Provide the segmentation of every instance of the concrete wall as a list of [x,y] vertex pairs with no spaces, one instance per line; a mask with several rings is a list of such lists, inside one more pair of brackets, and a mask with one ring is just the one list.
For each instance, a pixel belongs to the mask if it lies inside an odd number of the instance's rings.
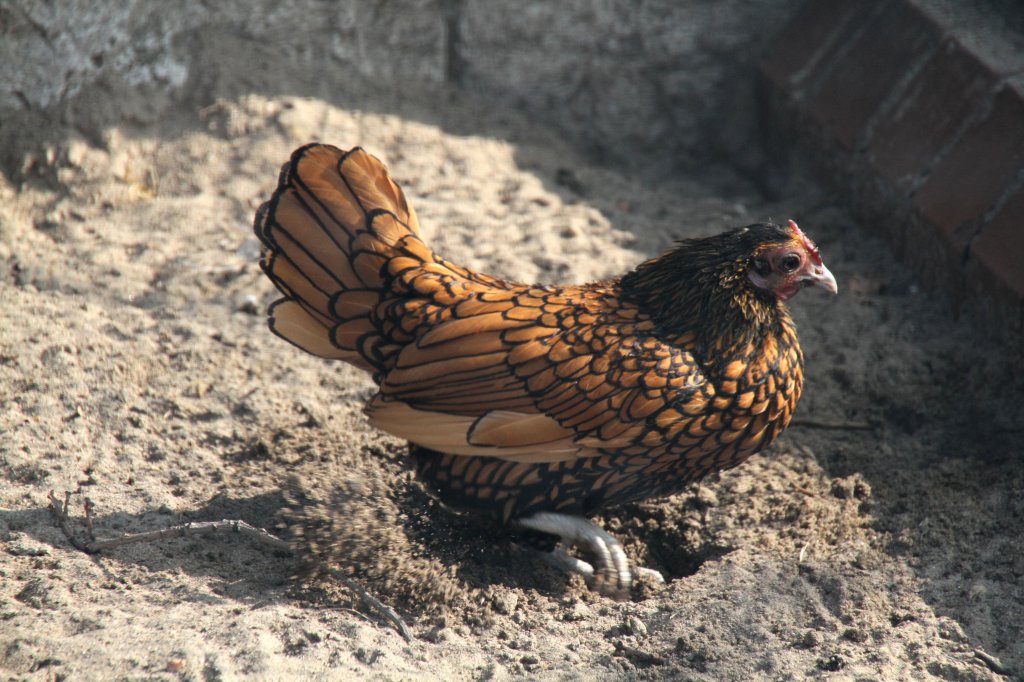
[[[123,2],[0,0],[0,170],[16,176],[37,136],[24,133],[44,126],[69,128],[96,140],[103,125],[118,121],[153,122],[170,103],[184,99],[200,108],[216,98],[260,90],[269,71],[290,74],[296,93],[316,93],[318,87],[348,88],[352,79],[381,84],[406,81],[451,84],[508,100],[556,127],[601,158],[657,170],[696,165],[724,154],[750,170],[761,164],[752,84],[753,65],[769,46],[769,37],[789,19],[800,0],[692,0],[688,1],[576,0],[529,2],[510,0],[350,0],[346,2],[243,0],[171,3],[143,0]],[[249,77],[239,77],[238,62],[249,67]]]
[[344,2],[241,0],[166,3],[153,0],[129,0],[124,2],[0,0],[0,170],[16,176],[21,164],[47,134],[40,129],[70,129],[98,143],[104,125],[155,122],[171,104],[184,100],[199,109],[218,98],[262,90],[276,73],[278,82],[293,82],[296,92],[308,91],[310,80],[321,80],[326,87],[346,78],[441,81],[445,80],[446,28],[440,4],[433,0],[363,0]]
[[800,4],[799,0],[656,1],[652,2],[573,0],[562,2],[502,2],[467,0],[460,15],[456,72],[463,84],[507,92],[527,109],[552,122],[606,158],[647,164],[693,166],[724,154],[747,168],[759,164],[755,106],[751,75],[756,59],[770,48],[770,40]]

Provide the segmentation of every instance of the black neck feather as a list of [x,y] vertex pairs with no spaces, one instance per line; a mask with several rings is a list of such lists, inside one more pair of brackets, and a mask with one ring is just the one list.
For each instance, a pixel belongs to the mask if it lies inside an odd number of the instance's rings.
[[[756,288],[748,278],[748,261],[756,246],[765,242],[764,228],[779,228],[772,224],[731,231],[714,237],[681,241],[676,248],[639,266],[619,280],[623,293],[651,315],[657,322],[662,333],[669,337],[694,336],[694,352],[701,358],[725,361],[731,356],[730,350],[745,348],[752,342],[756,345],[768,334],[779,332],[782,317],[788,314],[783,304],[772,294]],[[778,232],[773,229],[768,233],[774,237]]]

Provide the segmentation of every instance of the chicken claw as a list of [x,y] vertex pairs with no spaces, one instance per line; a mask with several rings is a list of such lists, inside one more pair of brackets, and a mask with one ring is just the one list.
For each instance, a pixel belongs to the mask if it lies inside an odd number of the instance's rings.
[[[541,512],[517,521],[518,525],[533,530],[561,537],[563,541],[550,556],[553,563],[565,570],[577,572],[588,578],[592,588],[602,594],[612,597],[622,597],[628,594],[633,582],[633,575],[629,562],[621,545],[611,534],[586,519],[553,512]],[[588,563],[570,556],[565,549],[565,545],[578,545],[591,552],[596,560],[596,569]]]

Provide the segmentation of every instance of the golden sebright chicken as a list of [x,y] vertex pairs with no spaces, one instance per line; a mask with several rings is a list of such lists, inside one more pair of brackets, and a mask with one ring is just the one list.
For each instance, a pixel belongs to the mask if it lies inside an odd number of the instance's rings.
[[[415,211],[380,161],[364,151],[313,144],[298,149],[284,167],[275,193],[256,215],[255,230],[264,248],[261,267],[283,296],[268,308],[272,332],[311,354],[347,362],[371,373],[380,390],[365,407],[372,425],[409,441],[419,477],[448,505],[482,515],[513,528],[549,534],[562,540],[555,554],[562,564],[591,574],[593,587],[610,595],[629,590],[634,574],[617,540],[584,517],[607,507],[675,493],[707,473],[732,467],[771,444],[788,425],[801,393],[803,357],[785,301],[806,285],[838,291],[815,246],[795,224],[754,224],[707,238],[682,240],[675,248],[617,279],[574,286],[526,285],[470,271],[440,258],[422,241]],[[566,544],[591,552],[596,567],[567,555]]]

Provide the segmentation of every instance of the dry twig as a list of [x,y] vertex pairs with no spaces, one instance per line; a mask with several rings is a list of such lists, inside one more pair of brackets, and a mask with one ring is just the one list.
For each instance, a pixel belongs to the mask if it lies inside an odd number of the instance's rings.
[[49,493],[50,506],[49,506],[50,512],[54,515],[60,526],[62,531],[75,548],[87,553],[91,553],[87,544],[82,542],[75,536],[70,527],[69,506],[71,492],[66,491],[63,502],[58,499],[52,489]]
[[372,595],[360,585],[347,577],[336,569],[327,569],[330,575],[341,582],[357,594],[364,603],[379,613],[392,623],[407,642],[411,642],[413,637],[403,619],[391,608]]
[[1011,671],[997,658],[980,649],[974,651],[975,658],[977,658],[993,672],[1003,676],[1009,676]]
[[[85,501],[86,524],[90,540],[84,542],[74,534],[70,525],[69,507],[71,492],[66,492],[62,502],[52,490],[49,495],[49,509],[58,522],[64,534],[75,548],[89,555],[130,544],[151,542],[171,538],[201,536],[208,536],[225,532],[240,533],[277,552],[293,554],[292,549],[287,542],[264,529],[255,527],[241,520],[226,520],[203,522],[191,522],[154,531],[123,535],[109,540],[97,540],[93,535],[92,513],[94,509],[93,503],[87,497]],[[408,643],[414,639],[404,620],[391,608],[369,593],[360,585],[334,569],[329,569],[329,573],[358,595],[364,604],[390,622]]]
[[57,517],[65,534],[75,547],[84,552],[91,554],[131,544],[150,542],[170,538],[213,535],[219,532],[231,531],[245,535],[275,551],[291,553],[291,549],[287,542],[271,534],[264,529],[255,527],[241,520],[227,520],[204,522],[191,522],[158,530],[132,534],[125,534],[120,537],[107,540],[98,540],[93,536],[92,511],[94,507],[90,500],[86,500],[86,523],[90,538],[89,542],[84,542],[72,535],[68,505],[70,493],[65,493],[65,499],[62,504],[51,490],[50,497],[50,509]]

